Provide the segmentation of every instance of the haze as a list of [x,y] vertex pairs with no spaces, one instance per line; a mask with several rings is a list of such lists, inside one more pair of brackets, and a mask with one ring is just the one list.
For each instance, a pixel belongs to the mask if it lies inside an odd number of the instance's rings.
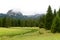
[[55,8],[57,11],[60,6],[60,0],[0,0],[0,13],[7,13],[8,10],[13,9],[21,11],[24,15],[32,15],[36,14],[40,13],[38,14],[45,13],[46,13],[48,6],[51,5],[53,11]]

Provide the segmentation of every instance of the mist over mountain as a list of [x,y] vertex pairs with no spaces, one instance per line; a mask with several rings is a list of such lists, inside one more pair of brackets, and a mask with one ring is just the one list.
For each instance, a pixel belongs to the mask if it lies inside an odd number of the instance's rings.
[[12,10],[9,10],[6,14],[2,13],[0,13],[0,17],[7,17],[19,19],[29,19],[30,18],[32,19],[41,18],[39,17],[45,14],[39,14],[31,15],[27,16],[29,15],[24,15],[19,11],[11,9]]

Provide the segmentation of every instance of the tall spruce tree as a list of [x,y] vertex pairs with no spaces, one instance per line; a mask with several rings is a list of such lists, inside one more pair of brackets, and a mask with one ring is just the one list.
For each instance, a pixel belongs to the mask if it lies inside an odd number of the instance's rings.
[[56,9],[54,9],[54,18],[56,15]]
[[46,21],[45,28],[49,30],[50,28],[51,30],[51,26],[53,18],[53,12],[52,14],[51,6],[49,5],[46,16]]

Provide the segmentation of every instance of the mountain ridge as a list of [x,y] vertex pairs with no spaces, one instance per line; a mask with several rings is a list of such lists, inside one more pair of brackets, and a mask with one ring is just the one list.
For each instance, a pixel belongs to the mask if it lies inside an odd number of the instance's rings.
[[12,10],[9,10],[6,14],[2,13],[0,13],[0,17],[7,17],[5,16],[9,17],[19,19],[30,19],[28,18],[33,19],[34,19],[38,18],[44,14],[38,14],[27,16],[29,15],[24,15],[19,11],[17,11],[17,12],[11,9]]

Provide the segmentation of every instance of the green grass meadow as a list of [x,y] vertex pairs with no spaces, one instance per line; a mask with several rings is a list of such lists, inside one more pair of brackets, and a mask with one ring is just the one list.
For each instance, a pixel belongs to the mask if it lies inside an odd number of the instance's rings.
[[42,28],[39,29],[38,27],[14,27],[12,28],[0,28],[0,40],[60,40],[60,33],[51,33],[50,30],[46,30]]

